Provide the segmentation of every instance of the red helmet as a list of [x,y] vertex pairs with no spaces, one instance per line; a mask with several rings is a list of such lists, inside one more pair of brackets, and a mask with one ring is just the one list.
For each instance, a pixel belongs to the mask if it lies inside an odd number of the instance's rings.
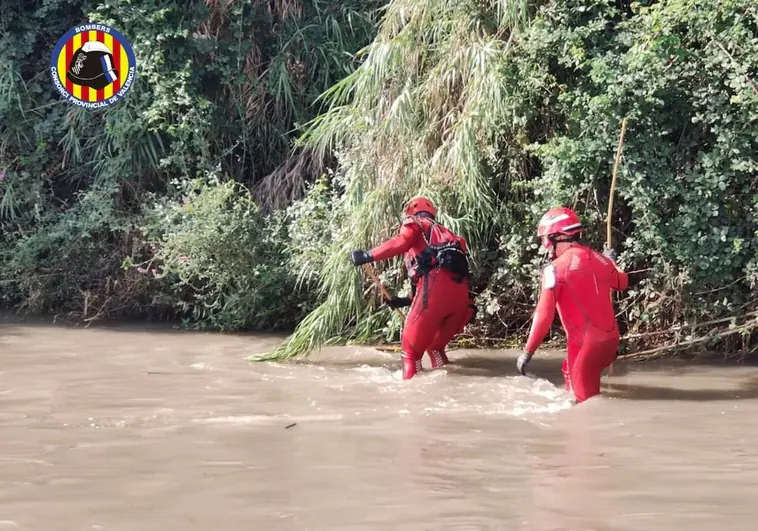
[[422,197],[413,197],[407,204],[404,211],[405,216],[414,216],[422,212],[428,212],[432,217],[436,217],[436,209],[433,203],[428,198]]
[[581,232],[582,226],[580,219],[574,211],[568,208],[563,207],[559,207],[550,210],[544,214],[539,223],[537,234],[542,240],[543,246],[548,248],[552,246],[549,236],[561,234],[562,235],[572,235]]

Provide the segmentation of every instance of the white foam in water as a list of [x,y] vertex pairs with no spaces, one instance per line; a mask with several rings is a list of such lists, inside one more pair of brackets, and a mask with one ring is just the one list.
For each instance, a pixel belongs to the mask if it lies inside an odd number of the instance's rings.
[[573,404],[573,399],[570,394],[556,387],[547,380],[539,379],[532,381],[531,385],[524,388],[514,386],[515,394],[520,396],[513,396],[512,405],[510,413],[519,417],[526,415],[543,414],[550,414],[569,409]]
[[364,364],[350,370],[357,372],[366,372],[370,373],[381,372],[386,372],[387,370],[381,367],[375,367],[365,364]]
[[[311,366],[304,367],[276,364],[277,374],[269,374],[268,381],[306,378],[316,382],[320,389],[328,388],[330,392],[349,395],[357,388],[368,388],[380,395],[389,395],[386,400],[393,403],[383,410],[402,416],[422,414],[428,416],[465,413],[488,416],[511,416],[539,422],[535,417],[554,414],[570,408],[573,404],[573,396],[545,379],[531,379],[518,376],[506,377],[464,376],[445,369],[431,370],[427,368],[411,380],[402,380],[402,370],[395,364],[387,366],[358,363],[351,367]],[[354,410],[349,401],[343,401],[344,414],[355,419]],[[239,420],[217,420],[214,422],[240,423],[261,422],[247,417]],[[269,417],[264,417],[265,422],[276,422]],[[364,415],[370,415],[369,411],[361,409]]]
[[245,425],[264,424],[278,424],[284,422],[303,422],[326,421],[337,421],[343,418],[343,414],[333,414],[331,415],[303,415],[299,416],[277,415],[242,415],[236,416],[214,417],[203,419],[195,419],[194,422],[204,424],[241,424]]
[[[432,384],[434,380],[446,377],[447,373],[443,370],[426,370],[418,374],[409,382],[404,381],[402,377],[402,369],[393,370],[383,367],[364,365],[358,367],[350,369],[350,372],[357,373],[361,375],[356,381],[358,382],[375,384],[388,383],[398,383],[405,387],[427,385]],[[403,387],[386,388],[392,391]]]
[[[444,398],[436,400],[433,404],[424,407],[425,414],[459,414],[463,412],[489,416],[501,416],[532,417],[547,414],[553,414],[571,407],[573,403],[571,395],[546,380],[529,380],[514,377],[512,378],[473,378],[464,382],[457,380],[455,386],[444,389]],[[436,390],[432,389],[427,394],[433,397]]]

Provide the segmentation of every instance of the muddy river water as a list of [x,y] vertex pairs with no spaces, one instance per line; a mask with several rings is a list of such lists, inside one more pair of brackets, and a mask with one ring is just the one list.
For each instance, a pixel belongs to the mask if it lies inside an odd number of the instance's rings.
[[251,363],[245,357],[271,349],[282,337],[188,333],[148,326],[83,329],[48,325],[0,323],[0,530],[78,531],[317,530],[758,530],[758,367],[731,363],[619,363],[604,383],[605,396],[574,407],[560,384],[560,353],[539,351],[530,366],[537,378],[516,377],[514,351],[452,351],[449,370],[429,372],[409,382],[401,381],[398,355],[364,347],[327,348],[298,363]]

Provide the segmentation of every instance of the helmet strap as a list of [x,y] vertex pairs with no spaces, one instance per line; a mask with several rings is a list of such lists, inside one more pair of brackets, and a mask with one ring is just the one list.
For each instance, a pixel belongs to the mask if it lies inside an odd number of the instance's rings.
[[557,256],[557,243],[576,243],[579,239],[579,233],[569,235],[557,234],[548,235],[548,238],[552,245],[548,248],[548,256],[550,261],[554,260]]
[[558,243],[576,243],[579,239],[579,233],[569,235],[561,234],[556,234],[549,236],[550,241],[552,242],[554,246]]

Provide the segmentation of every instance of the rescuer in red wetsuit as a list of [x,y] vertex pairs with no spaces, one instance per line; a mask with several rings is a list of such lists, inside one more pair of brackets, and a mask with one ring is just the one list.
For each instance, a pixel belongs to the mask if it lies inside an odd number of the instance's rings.
[[601,372],[616,359],[619,342],[619,335],[610,292],[627,290],[629,282],[627,274],[616,268],[614,252],[610,249],[601,254],[577,242],[583,226],[575,212],[567,208],[556,208],[547,212],[540,221],[538,231],[543,246],[549,250],[551,261],[543,270],[541,292],[524,352],[518,359],[517,366],[520,373],[524,374],[525,367],[549,330],[557,308],[563,326],[567,336],[567,356],[563,362],[563,373],[567,390],[573,391],[577,404],[600,393]]
[[410,379],[422,369],[422,357],[425,352],[429,353],[433,369],[449,363],[445,351],[447,345],[465,326],[473,318],[475,307],[469,296],[469,270],[467,258],[468,251],[465,239],[456,235],[435,221],[436,209],[428,198],[417,197],[410,200],[404,211],[405,217],[401,225],[399,234],[369,251],[352,251],[351,258],[356,267],[371,262],[389,259],[404,253],[404,260],[412,286],[411,298],[396,298],[388,303],[393,308],[410,305],[411,309],[406,319],[402,334],[403,379]]

